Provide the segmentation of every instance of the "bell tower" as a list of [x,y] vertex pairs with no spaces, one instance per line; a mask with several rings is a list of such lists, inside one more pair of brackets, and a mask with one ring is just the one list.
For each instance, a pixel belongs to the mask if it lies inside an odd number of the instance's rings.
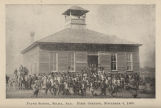
[[66,28],[82,29],[84,29],[86,26],[86,13],[89,12],[89,11],[82,8],[83,7],[76,6],[72,6],[72,7],[66,10],[63,14],[65,17],[65,24]]

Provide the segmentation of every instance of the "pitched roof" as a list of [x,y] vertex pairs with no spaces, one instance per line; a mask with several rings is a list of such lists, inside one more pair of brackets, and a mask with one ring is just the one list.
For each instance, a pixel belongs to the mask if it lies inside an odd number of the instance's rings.
[[88,12],[89,12],[89,11],[81,7],[77,6],[73,6],[71,7],[64,12],[63,15],[70,15],[70,11],[72,15],[79,15],[80,16]]
[[87,10],[79,6],[73,6],[68,9],[75,10],[81,10],[85,11]]
[[39,43],[76,43],[93,44],[110,44],[117,45],[115,44],[122,45],[131,45],[140,46],[141,44],[136,43],[128,41],[124,39],[121,39],[116,36],[112,36],[97,32],[92,30],[86,29],[75,29],[68,28],[64,29],[60,31],[46,37],[34,42],[34,43],[30,45],[25,49],[21,52],[24,53],[32,48]]
[[56,33],[41,39],[36,42],[47,42],[64,43],[83,43],[100,44],[138,44],[133,42],[132,42],[124,40],[125,39],[121,39],[115,36],[112,36],[97,32],[92,30],[86,29],[75,29],[67,28],[62,30],[58,32],[56,32]]

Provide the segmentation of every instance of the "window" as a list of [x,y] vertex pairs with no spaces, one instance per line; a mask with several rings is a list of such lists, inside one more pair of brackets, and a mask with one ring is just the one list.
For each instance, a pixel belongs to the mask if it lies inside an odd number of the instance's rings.
[[132,71],[133,69],[133,60],[132,53],[127,53],[127,71]]
[[41,51],[39,56],[39,60],[40,64],[39,65],[39,69],[40,73],[49,73],[50,72],[49,61],[50,57],[49,59],[49,52]]
[[58,55],[58,71],[63,72],[68,72],[66,71],[70,69],[71,72],[73,72],[75,71],[75,53],[74,52],[62,51],[63,52],[59,52]]
[[68,55],[68,69],[70,66],[70,71],[72,71],[73,73],[74,69],[74,56],[75,56],[73,52],[69,52]]
[[111,55],[111,69],[112,71],[116,71],[117,69],[117,54],[115,53]]
[[40,69],[40,73],[49,73],[50,72],[49,67],[49,63],[40,63],[40,67],[39,65]]
[[59,69],[57,69],[57,63],[58,65],[57,61],[58,63],[57,57],[57,53],[55,52],[51,52],[50,55],[50,70],[51,72],[55,72]]
[[75,56],[76,59],[76,63],[87,63],[87,52],[76,52],[75,54],[76,58]]

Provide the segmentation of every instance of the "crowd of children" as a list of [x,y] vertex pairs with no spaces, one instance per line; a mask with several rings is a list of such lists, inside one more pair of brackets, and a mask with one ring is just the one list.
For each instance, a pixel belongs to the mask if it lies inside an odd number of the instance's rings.
[[[122,92],[124,90],[130,90],[134,91],[132,95],[135,97],[137,96],[137,91],[139,83],[139,75],[136,73],[131,74],[125,73],[111,73],[105,72],[103,67],[97,67],[99,68],[94,67],[90,67],[82,70],[82,72],[76,73],[68,71],[64,73],[58,72],[52,72],[48,74],[42,73],[44,74],[35,75],[37,74],[31,75],[25,75],[25,77],[23,78],[21,87],[17,87],[20,89],[32,89],[34,93],[33,93],[35,97],[37,97],[39,93],[39,90],[44,90],[44,93],[47,95],[49,91],[52,95],[77,95],[86,96],[90,95],[95,96],[102,95],[106,96],[108,91],[112,97],[113,96],[117,95],[118,92]],[[99,91],[101,92],[96,92]]]

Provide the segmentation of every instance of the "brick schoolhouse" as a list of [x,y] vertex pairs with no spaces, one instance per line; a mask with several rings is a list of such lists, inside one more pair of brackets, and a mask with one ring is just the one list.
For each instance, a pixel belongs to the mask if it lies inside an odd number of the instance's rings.
[[34,42],[22,51],[24,62],[24,66],[25,66],[29,69],[30,73],[34,73],[38,74],[38,73],[61,72],[67,72],[68,67],[70,67],[70,71],[73,72],[81,72],[84,67],[89,67],[87,66],[92,65],[104,67],[105,72],[113,73],[122,72],[120,73],[128,72],[132,73],[130,72],[138,73],[140,68],[139,65],[139,47],[142,44],[138,44],[133,42],[126,41],[115,36],[111,36],[91,30],[86,28],[86,15],[89,11],[77,6],[73,6],[65,11],[63,14],[65,16],[66,28],[51,35],[39,40]]

